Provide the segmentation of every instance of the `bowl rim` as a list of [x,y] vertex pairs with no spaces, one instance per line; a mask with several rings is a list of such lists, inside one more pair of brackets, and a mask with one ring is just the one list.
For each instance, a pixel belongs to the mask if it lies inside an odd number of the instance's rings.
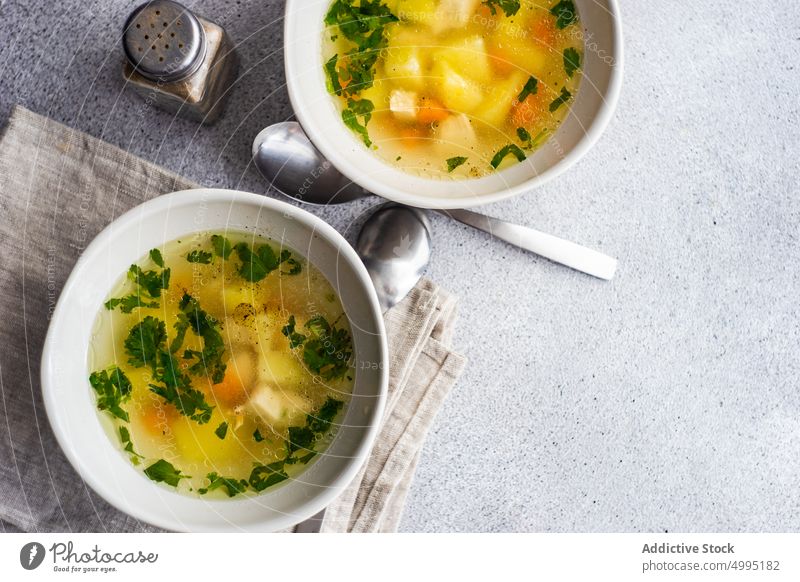
[[[358,166],[347,159],[346,149],[322,136],[322,128],[318,128],[312,120],[311,111],[313,103],[306,91],[301,91],[291,67],[295,59],[294,33],[298,29],[296,22],[302,19],[303,27],[307,30],[309,18],[300,16],[302,11],[294,8],[303,0],[287,0],[284,15],[284,63],[287,89],[292,107],[298,121],[316,147],[346,177],[369,192],[393,201],[421,208],[451,209],[476,207],[504,200],[530,191],[543,185],[559,176],[579,161],[598,142],[614,115],[621,93],[624,64],[622,24],[618,0],[606,0],[612,31],[614,65],[611,69],[607,91],[603,95],[602,104],[577,142],[566,155],[543,171],[515,185],[498,189],[490,193],[468,195],[469,179],[447,182],[463,192],[458,196],[444,197],[426,196],[375,178],[360,170]],[[496,173],[501,176],[515,169],[515,165]],[[318,33],[322,34],[322,22],[313,24]],[[440,183],[441,180],[421,177],[423,181]]]
[[[363,263],[347,240],[328,223],[304,209],[276,199],[243,191],[212,188],[197,188],[168,193],[146,201],[131,208],[104,227],[86,247],[76,262],[62,288],[48,326],[40,362],[41,390],[47,418],[59,445],[69,462],[84,482],[105,501],[126,514],[161,528],[176,531],[273,531],[289,527],[311,517],[329,505],[356,476],[367,459],[378,434],[388,398],[388,341],[383,316],[374,287]],[[299,501],[292,512],[241,527],[226,520],[212,528],[201,524],[195,529],[187,528],[184,522],[176,519],[171,515],[131,505],[113,488],[95,477],[83,463],[81,456],[69,440],[63,421],[65,416],[57,400],[51,363],[59,347],[57,333],[64,312],[69,309],[67,298],[78,280],[85,265],[99,258],[99,254],[118,229],[137,223],[156,213],[198,203],[201,196],[204,202],[246,203],[259,205],[262,209],[298,222],[335,246],[340,256],[344,256],[369,297],[368,311],[376,326],[375,339],[382,364],[379,368],[375,399],[376,404],[369,415],[369,424],[353,455],[343,462],[332,482],[318,488],[316,494]],[[181,495],[184,499],[205,503],[212,503],[218,500],[204,500]],[[154,496],[162,489],[157,483],[150,483]],[[220,500],[224,503],[245,502],[249,497],[237,500]]]

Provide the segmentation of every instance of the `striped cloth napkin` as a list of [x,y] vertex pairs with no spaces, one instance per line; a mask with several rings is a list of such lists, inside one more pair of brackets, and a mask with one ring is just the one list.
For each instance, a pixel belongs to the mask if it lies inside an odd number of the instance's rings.
[[[160,194],[195,187],[191,182],[90,136],[16,106],[0,140],[0,321],[0,394],[0,527],[6,531],[51,532],[73,531],[154,532],[154,528],[114,509],[88,488],[72,468],[57,445],[44,412],[39,381],[39,361],[49,318],[61,287],[82,250],[103,227],[130,208]],[[437,412],[465,366],[465,359],[450,349],[457,299],[428,280],[422,280],[406,299],[386,314],[390,361],[389,400],[382,427],[370,457],[356,479],[326,511],[319,525],[322,532],[375,532],[396,531],[424,441]]]

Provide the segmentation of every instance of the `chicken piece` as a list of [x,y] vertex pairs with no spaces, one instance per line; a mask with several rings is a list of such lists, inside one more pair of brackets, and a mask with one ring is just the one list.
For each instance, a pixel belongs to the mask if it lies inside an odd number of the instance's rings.
[[273,427],[283,427],[302,423],[311,411],[312,406],[309,400],[291,391],[281,390],[267,383],[261,383],[254,390],[245,407],[247,411],[259,417]]
[[412,122],[416,120],[418,109],[418,97],[416,92],[399,89],[395,89],[390,93],[389,104],[392,112],[397,119],[406,122]]

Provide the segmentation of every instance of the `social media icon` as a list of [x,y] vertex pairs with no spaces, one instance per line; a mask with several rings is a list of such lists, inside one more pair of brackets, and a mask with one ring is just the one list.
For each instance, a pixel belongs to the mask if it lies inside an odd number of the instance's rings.
[[20,552],[20,562],[23,568],[27,570],[33,570],[40,566],[44,559],[46,552],[44,546],[37,542],[29,542],[23,546]]

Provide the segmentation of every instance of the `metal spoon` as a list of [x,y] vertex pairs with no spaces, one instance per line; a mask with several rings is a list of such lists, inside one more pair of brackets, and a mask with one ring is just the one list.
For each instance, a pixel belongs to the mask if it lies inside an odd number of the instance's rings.
[[[283,122],[266,127],[255,138],[252,150],[254,163],[265,178],[278,190],[289,197],[306,203],[327,205],[347,202],[370,195],[343,175],[316,149],[297,122]],[[436,211],[514,245],[564,265],[599,278],[609,280],[614,276],[617,264],[615,259],[604,254],[569,241],[525,227],[462,209]]]

